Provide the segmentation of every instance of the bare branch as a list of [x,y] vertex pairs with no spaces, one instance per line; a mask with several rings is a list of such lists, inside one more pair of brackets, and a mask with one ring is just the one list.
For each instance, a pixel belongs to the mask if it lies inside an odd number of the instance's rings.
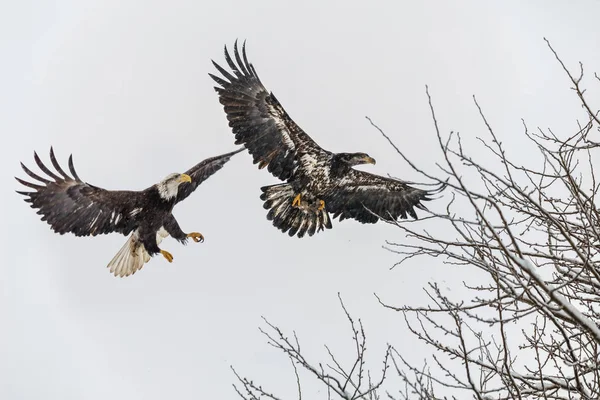
[[[393,305],[374,294],[380,304],[404,320],[408,332],[432,351],[418,367],[391,346],[387,346],[378,380],[373,380],[367,361],[367,337],[361,320],[352,318],[338,293],[338,299],[352,332],[351,363],[344,363],[331,347],[325,346],[326,363],[305,360],[296,333],[291,340],[276,326],[265,320],[267,328],[261,330],[270,345],[287,356],[292,363],[296,381],[298,399],[316,397],[303,391],[300,381],[302,371],[327,389],[320,393],[326,398],[379,400],[384,395],[389,399],[455,399],[500,400],[509,399],[600,400],[600,183],[598,179],[600,139],[592,137],[600,132],[599,110],[594,109],[585,97],[583,64],[579,63],[578,73],[571,73],[547,40],[548,47],[568,77],[584,113],[569,132],[558,132],[548,129],[530,130],[523,120],[522,147],[529,149],[526,163],[518,162],[513,149],[502,144],[502,134],[496,131],[477,99],[473,97],[475,111],[481,122],[481,134],[471,138],[454,131],[444,134],[437,118],[429,86],[425,88],[441,159],[432,171],[424,169],[404,154],[387,133],[368,117],[368,121],[419,176],[450,190],[433,204],[437,209],[418,221],[387,221],[398,228],[401,238],[397,241],[387,241],[384,248],[398,255],[397,267],[420,257],[430,257],[465,277],[462,286],[470,295],[455,299],[436,282],[429,282],[424,289],[429,303],[425,305]],[[280,399],[234,371],[237,381],[236,391],[243,399]],[[423,220],[436,223],[435,231],[425,230]],[[387,378],[400,379],[400,385],[391,386]],[[594,83],[600,82],[599,74],[594,74]]]

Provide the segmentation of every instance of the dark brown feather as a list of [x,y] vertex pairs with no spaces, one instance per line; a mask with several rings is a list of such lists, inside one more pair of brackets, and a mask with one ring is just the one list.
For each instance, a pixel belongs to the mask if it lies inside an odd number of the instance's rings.
[[37,185],[18,178],[14,178],[21,184],[35,190],[34,192],[16,192],[27,197],[25,201],[31,203],[31,207],[37,209],[43,220],[48,222],[53,230],[61,234],[71,232],[78,236],[83,236],[116,232],[128,234],[138,225],[136,216],[143,213],[133,210],[143,207],[144,200],[142,192],[132,191],[110,191],[90,185],[81,181],[75,172],[71,156],[69,160],[69,168],[74,177],[71,177],[62,169],[56,159],[53,149],[50,149],[50,162],[62,178],[49,169],[41,160],[38,155],[34,152],[34,160],[41,170],[53,180],[48,180],[34,173],[22,164],[23,170],[32,178],[44,183],[44,185]]
[[185,173],[191,177],[192,182],[183,183],[179,186],[176,204],[189,196],[200,184],[222,168],[230,159],[234,155],[244,150],[244,147],[235,151],[206,159],[197,164]]
[[333,218],[339,218],[340,221],[351,218],[363,223],[375,223],[380,219],[389,220],[406,219],[410,217],[417,219],[415,208],[427,210],[422,202],[433,200],[431,196],[438,193],[444,189],[444,185],[430,191],[414,188],[401,181],[372,174],[362,171],[351,169],[342,182],[323,196],[327,211],[331,213]]
[[214,87],[217,93],[235,137],[235,144],[244,144],[253,158],[253,162],[261,168],[267,167],[268,171],[278,178],[284,180],[292,179],[293,174],[299,169],[303,169],[299,159],[304,155],[308,154],[315,158],[326,156],[331,154],[320,147],[292,120],[272,93],[269,93],[260,81],[253,66],[248,62],[244,42],[240,56],[236,40],[234,47],[234,58],[231,57],[226,46],[224,50],[225,60],[231,71],[230,73],[213,60],[213,64],[223,77],[208,74],[221,87]]

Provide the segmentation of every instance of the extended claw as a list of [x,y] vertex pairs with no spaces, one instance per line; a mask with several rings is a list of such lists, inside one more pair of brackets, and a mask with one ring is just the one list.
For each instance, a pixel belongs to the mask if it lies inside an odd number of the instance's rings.
[[299,194],[293,199],[292,206],[293,207],[300,207],[301,203],[301,194]]
[[201,233],[197,232],[192,232],[187,235],[188,238],[192,238],[196,243],[205,241],[204,240],[204,236]]
[[325,207],[325,202],[323,200],[319,200],[318,212],[319,211],[320,211],[324,209]]
[[173,261],[173,257],[172,254],[165,250],[161,250],[160,253],[164,256],[167,261],[171,263]]

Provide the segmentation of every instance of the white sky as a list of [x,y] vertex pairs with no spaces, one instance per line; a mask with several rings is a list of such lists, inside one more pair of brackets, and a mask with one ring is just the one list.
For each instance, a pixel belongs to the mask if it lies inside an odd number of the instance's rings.
[[306,1],[292,5],[279,1],[75,1],[4,2],[0,14],[0,131],[2,135],[3,228],[0,291],[0,399],[235,399],[229,364],[282,395],[296,392],[290,361],[269,347],[258,331],[262,315],[287,330],[296,329],[306,351],[316,360],[325,360],[324,343],[341,353],[351,349],[347,326],[336,297],[340,291],[350,312],[364,320],[377,369],[386,341],[415,361],[427,354],[406,332],[398,315],[381,309],[373,295],[374,291],[393,304],[424,304],[421,287],[434,278],[457,290],[464,275],[424,258],[390,271],[396,257],[380,248],[385,240],[403,241],[400,231],[385,224],[365,226],[350,220],[334,224],[334,229],[302,240],[282,234],[266,220],[258,188],[278,181],[252,165],[249,154],[240,154],[174,210],[183,230],[203,232],[207,242],[184,247],[169,238],[162,245],[174,255],[173,265],[157,256],[131,278],[116,279],[104,267],[127,239],[117,234],[90,239],[55,235],[13,190],[20,189],[13,176],[22,176],[18,161],[32,165],[34,149],[46,159],[50,144],[64,163],[71,152],[83,180],[108,189],[143,189],[172,172],[181,172],[203,159],[236,148],[208,72],[214,72],[210,59],[223,63],[222,46],[246,37],[248,56],[267,88],[274,92],[295,121],[325,148],[334,151],[364,151],[378,160],[368,171],[411,179],[417,178],[363,117],[368,114],[425,169],[440,160],[424,90],[429,85],[443,131],[458,130],[470,141],[483,130],[471,97],[474,93],[509,148],[526,159],[520,118],[531,124],[570,133],[578,107],[565,76],[544,43],[546,36],[570,68],[583,61],[589,77],[600,68],[599,1],[451,1]]

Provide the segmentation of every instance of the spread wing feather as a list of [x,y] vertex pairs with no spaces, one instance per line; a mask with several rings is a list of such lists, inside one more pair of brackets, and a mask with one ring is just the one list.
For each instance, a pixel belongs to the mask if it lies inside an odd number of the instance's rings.
[[20,191],[16,192],[27,197],[25,201],[31,203],[31,207],[38,210],[37,214],[42,215],[42,220],[47,222],[55,232],[62,234],[69,232],[79,236],[95,235],[116,232],[128,235],[137,225],[137,221],[143,209],[143,192],[135,191],[109,191],[83,182],[76,173],[71,155],[68,164],[72,177],[67,174],[60,166],[51,147],[50,152],[50,160],[57,173],[49,169],[34,152],[34,159],[40,170],[46,174],[50,179],[46,178],[34,173],[22,163],[20,163],[25,173],[36,182],[32,183],[15,177],[18,182],[34,191]]
[[316,163],[318,159],[331,154],[317,145],[290,117],[272,93],[268,92],[261,82],[252,64],[248,63],[244,41],[241,58],[236,41],[234,47],[234,62],[225,46],[225,59],[231,70],[231,73],[213,61],[213,64],[223,77],[208,74],[221,86],[215,88],[224,107],[228,120],[236,139],[236,144],[244,144],[253,157],[253,161],[260,169],[265,167],[276,177],[283,180],[289,180],[298,169],[302,169]]
[[444,186],[428,191],[414,188],[401,181],[372,174],[362,171],[351,169],[342,181],[324,197],[327,211],[331,213],[333,218],[339,217],[340,222],[345,219],[352,218],[362,223],[376,223],[380,218],[387,220],[407,219],[408,215],[417,220],[415,208],[426,210],[428,209],[420,202],[432,200],[430,196],[443,190]]
[[200,184],[222,168],[230,159],[234,155],[244,150],[244,147],[235,151],[203,160],[187,171],[186,174],[190,176],[192,181],[183,183],[178,187],[177,203],[183,200],[193,193]]

